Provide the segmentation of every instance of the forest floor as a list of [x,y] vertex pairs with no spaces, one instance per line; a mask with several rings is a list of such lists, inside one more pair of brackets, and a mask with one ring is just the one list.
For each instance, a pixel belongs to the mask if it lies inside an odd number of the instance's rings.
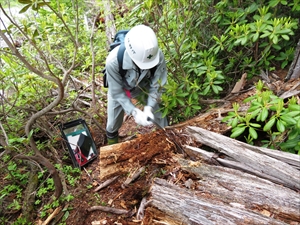
[[[147,146],[154,151],[159,153],[147,163],[147,171],[144,176],[140,176],[136,181],[125,188],[122,185],[126,179],[126,175],[121,176],[114,182],[107,187],[97,192],[93,191],[104,181],[99,180],[99,175],[101,171],[99,169],[99,158],[97,158],[89,164],[86,167],[82,172],[79,184],[75,189],[71,191],[75,197],[71,204],[73,209],[70,214],[66,224],[70,225],[109,224],[127,225],[125,224],[141,224],[141,222],[135,219],[136,213],[142,199],[147,193],[148,190],[151,185],[151,177],[153,173],[163,175],[163,171],[169,170],[167,167],[167,161],[171,160],[172,150],[168,151],[163,151],[169,143],[165,143],[166,139],[161,133],[161,131],[156,131],[156,128],[152,126],[146,127],[137,126],[132,117],[129,117],[123,124],[120,130],[120,136],[125,138],[121,138],[120,142],[129,137],[136,135],[142,137],[141,146],[137,151],[144,152],[143,147]],[[93,206],[106,206],[129,211],[129,213],[120,215],[112,213],[99,211],[99,210],[89,212],[89,209]],[[105,142],[103,135],[94,136],[95,143],[101,143]],[[157,160],[163,162],[162,165],[153,162],[153,160]],[[93,186],[89,190],[87,186]],[[146,156],[144,159],[139,158],[138,160],[145,160]],[[97,146],[99,149],[104,146]],[[149,151],[148,154],[153,155]]]
[[[68,191],[76,197],[68,206],[72,209],[66,221],[67,225],[90,225],[115,224],[120,225],[149,224],[153,224],[154,215],[151,215],[151,210],[145,212],[143,223],[136,216],[143,197],[147,197],[150,189],[152,181],[156,176],[168,180],[172,179],[172,173],[181,178],[176,181],[178,185],[184,186],[186,181],[193,175],[191,174],[181,173],[176,162],[174,162],[173,157],[176,153],[176,147],[169,142],[162,130],[158,130],[154,126],[146,127],[137,126],[132,117],[127,117],[120,130],[121,142],[124,143],[124,148],[130,147],[124,142],[127,138],[135,135],[139,142],[139,149],[133,149],[133,151],[137,151],[136,158],[141,164],[146,165],[145,172],[129,185],[124,187],[124,182],[129,174],[120,175],[113,183],[99,191],[94,191],[98,186],[106,180],[99,180],[100,168],[100,162],[99,157],[87,165],[82,171],[80,180],[76,188]],[[214,119],[220,115],[214,113],[205,121],[197,122],[197,118],[184,122],[185,126],[189,125],[196,126],[221,133],[228,128],[226,124]],[[105,146],[105,136],[99,131],[93,129],[93,136],[98,150]],[[195,143],[190,138],[185,135],[176,136],[176,133],[173,137],[180,145],[187,144],[196,146],[200,143]],[[117,209],[124,210],[120,214],[98,210],[91,210],[95,206],[105,206]],[[249,94],[237,95],[230,101],[235,102],[242,102],[244,98],[256,92],[253,89]],[[141,154],[146,151],[148,154]],[[280,77],[284,77],[282,73]]]

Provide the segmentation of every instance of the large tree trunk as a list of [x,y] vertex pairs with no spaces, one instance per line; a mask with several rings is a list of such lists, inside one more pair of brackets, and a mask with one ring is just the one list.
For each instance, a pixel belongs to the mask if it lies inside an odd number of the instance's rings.
[[112,13],[111,8],[110,1],[107,0],[103,0],[103,4],[105,9],[105,18],[106,24],[105,28],[107,40],[107,49],[109,49],[109,45],[111,44],[114,37],[116,33],[116,28],[113,14]]
[[285,78],[286,82],[287,81],[291,79],[296,79],[300,77],[300,39],[299,39],[296,49],[294,59],[289,69],[287,76]]

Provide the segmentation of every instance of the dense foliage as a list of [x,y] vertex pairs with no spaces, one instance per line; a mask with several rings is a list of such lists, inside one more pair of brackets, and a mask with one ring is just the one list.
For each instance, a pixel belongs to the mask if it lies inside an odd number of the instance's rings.
[[[43,218],[48,216],[49,209],[54,208],[62,201],[71,201],[72,195],[66,194],[51,202],[51,195],[58,185],[45,168],[39,171],[18,158],[19,155],[36,156],[35,147],[50,159],[56,170],[65,174],[67,186],[71,186],[76,184],[79,171],[64,164],[57,157],[57,150],[51,146],[58,146],[56,137],[60,136],[57,124],[82,117],[90,119],[105,129],[106,91],[100,84],[101,74],[107,54],[107,39],[104,27],[110,23],[99,23],[96,16],[104,7],[100,0],[93,3],[83,1],[51,0],[47,2],[40,0],[21,0],[0,2],[1,20],[5,12],[10,19],[8,26],[1,27],[0,36],[8,40],[7,45],[0,48],[1,100],[0,110],[1,140],[1,177],[5,182],[5,186],[0,193],[0,202],[6,202],[10,213],[20,213],[27,183],[34,179],[38,181],[33,205],[41,214],[32,216]],[[120,14],[117,7],[111,6],[114,11],[117,29],[129,28],[138,23],[150,24],[157,32],[160,45],[167,59],[169,78],[162,101],[164,115],[169,117],[170,123],[176,123],[195,116],[203,106],[201,99],[219,99],[226,95],[243,73],[247,72],[249,78],[257,75],[263,70],[287,69],[291,62],[299,35],[300,4],[298,0],[288,2],[283,0],[259,1],[235,1],[185,0],[173,1],[149,0],[137,2],[132,0],[126,2],[125,13]],[[297,146],[299,138],[299,114],[295,100],[291,99],[287,107],[281,107],[281,100],[276,98],[270,93],[261,91],[257,95],[249,112],[252,117],[235,114],[229,115],[228,121],[235,129],[232,137],[236,137],[245,131],[249,131],[248,142],[253,143],[260,127],[273,138],[267,140],[268,147],[279,148],[288,151]],[[23,16],[15,21],[9,12],[10,6],[17,6]],[[15,224],[30,224],[23,210],[23,217],[18,217]],[[11,219],[0,214],[0,223],[7,223]],[[282,143],[282,134],[288,134],[288,142]],[[92,99],[85,97],[87,93],[92,95]],[[255,119],[259,122],[250,123],[250,119]]]
[[159,34],[161,45],[167,57],[170,77],[163,100],[165,105],[164,114],[171,115],[173,122],[184,120],[195,115],[201,107],[199,99],[220,98],[228,93],[234,83],[244,73],[248,73],[248,79],[260,74],[260,70],[266,70],[270,71],[280,68],[286,68],[291,62],[299,35],[298,26],[299,22],[300,8],[298,1],[289,2],[276,0],[270,1],[232,1],[224,0],[216,2],[204,0],[188,1],[169,1],[165,2],[149,0],[134,6],[131,14],[133,22],[143,22],[151,25],[156,28]]

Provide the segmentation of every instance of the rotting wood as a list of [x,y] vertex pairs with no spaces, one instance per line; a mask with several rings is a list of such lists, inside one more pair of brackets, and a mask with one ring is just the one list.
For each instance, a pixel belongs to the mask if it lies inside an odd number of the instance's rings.
[[61,211],[62,207],[60,206],[56,208],[49,216],[42,224],[43,225],[47,225],[51,222],[53,218],[55,218],[56,215]]
[[137,179],[140,175],[142,173],[145,171],[145,166],[143,166],[141,167],[135,171],[128,177],[127,178],[122,185],[122,187],[123,189],[127,187],[130,183]]
[[298,82],[294,85],[292,86],[294,87],[289,88],[289,90],[281,94],[279,97],[284,99],[289,98],[293,96],[299,95],[300,91],[300,90],[297,90],[297,88],[300,89],[298,88],[300,85],[300,81]]
[[236,83],[234,87],[231,92],[232,94],[236,93],[240,91],[244,88],[246,81],[247,77],[247,73],[244,73],[241,77],[241,79],[237,82]]
[[[278,160],[262,152],[260,147],[253,146],[219,134],[197,127],[192,127],[190,126],[186,128],[188,132],[201,143],[210,147],[232,158],[236,161],[241,163],[250,168],[257,174],[264,174],[270,177],[274,182],[279,183],[288,187],[295,190],[300,190],[300,174],[298,170],[292,166],[287,163]],[[300,165],[300,156],[294,154],[295,160]],[[268,150],[264,147],[265,151]],[[268,151],[274,151],[273,149]]]
[[125,214],[131,213],[130,212],[130,210],[119,209],[111,207],[103,206],[93,206],[89,208],[88,211],[90,212],[98,210],[105,212],[107,212],[120,215]]
[[[255,210],[247,208],[246,204],[238,203],[233,195],[231,202],[227,203],[223,200],[227,195],[218,197],[208,191],[202,190],[189,190],[170,183],[162,179],[155,179],[151,190],[152,200],[151,205],[171,217],[174,217],[181,220],[183,224],[189,225],[190,224],[224,224],[228,225],[245,224],[287,224],[287,223],[278,219],[272,218],[272,214],[262,209],[259,213]],[[219,185],[218,190],[224,189],[228,192],[231,191]],[[247,192],[243,192],[240,196],[247,195]],[[254,195],[256,190],[251,190]],[[215,177],[217,181],[221,177]],[[208,179],[202,178],[205,180],[209,183]],[[211,190],[215,190],[213,186]],[[234,185],[234,183],[229,185]]]
[[108,186],[116,180],[119,176],[114,176],[114,177],[107,180],[100,184],[99,185],[94,191],[95,192],[96,192]]
[[139,208],[137,212],[136,219],[138,220],[142,220],[144,218],[145,210],[146,206],[150,203],[151,203],[151,201],[147,201],[147,198],[145,197],[144,196],[140,204]]
[[248,174],[238,170],[224,167],[204,164],[200,163],[195,165],[188,160],[177,158],[183,170],[195,174],[199,179],[198,181],[194,181],[196,184],[196,191],[202,191],[209,194],[211,199],[218,199],[227,204],[232,205],[233,202],[243,206],[247,209],[252,210],[258,213],[273,215],[273,217],[283,221],[294,222],[300,222],[300,213],[299,209],[300,205],[300,193],[267,180],[254,175]]
[[[136,138],[132,140],[112,145],[105,146],[100,148],[99,161],[99,166],[100,174],[98,178],[101,180],[109,178],[113,176],[119,175],[123,175],[139,168],[146,165],[148,161],[152,160],[156,155],[165,154],[163,153],[169,154],[175,150],[175,146],[166,141],[166,138],[162,131],[157,131],[153,133],[152,132],[152,136],[146,135],[143,136],[141,135]],[[157,149],[152,147],[156,145]]]
[[[212,152],[208,152],[200,148],[198,148],[190,146],[185,146],[186,151],[187,151],[192,155],[196,156],[198,154],[203,159],[210,163],[213,163],[213,161],[219,163],[224,164],[224,163],[232,165],[236,168],[237,167],[239,167],[239,169],[243,170],[246,168],[245,165],[239,164],[243,166],[235,166],[233,165],[238,163],[237,161],[233,161],[231,157],[226,157],[226,155],[222,155],[222,158],[220,158],[219,154],[214,153]],[[300,170],[300,165],[298,160],[297,159],[298,157],[293,154],[288,153],[275,150],[267,150],[264,148],[259,148],[263,155],[264,154],[277,159],[279,160],[287,163],[294,167],[295,169]]]

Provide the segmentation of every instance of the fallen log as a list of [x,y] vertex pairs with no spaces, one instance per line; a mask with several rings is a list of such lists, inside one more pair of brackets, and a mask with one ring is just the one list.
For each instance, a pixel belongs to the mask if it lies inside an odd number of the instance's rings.
[[[167,141],[167,137],[163,133],[163,131],[157,131],[149,135],[143,135],[139,136],[135,139],[117,144],[105,146],[100,148],[99,161],[100,174],[99,177],[100,180],[104,180],[113,176],[131,173],[144,166],[156,157],[155,156],[164,154],[168,155],[174,151],[175,147],[171,142]],[[153,146],[157,146],[154,149]]]
[[151,189],[151,206],[157,209],[170,218],[174,218],[172,224],[177,224],[179,220],[184,224],[283,224],[297,224],[300,220],[300,214],[299,209],[300,205],[298,193],[282,186],[236,170],[203,164],[197,167],[190,167],[188,161],[181,159],[182,168],[189,170],[195,174],[200,179],[196,182],[196,188],[193,190],[180,187],[162,179],[155,179]]
[[[248,174],[238,170],[224,167],[192,162],[178,157],[177,160],[180,163],[182,170],[186,171],[195,175],[198,179],[193,181],[192,189],[183,188],[161,179],[155,179],[151,191],[151,205],[160,211],[168,220],[168,224],[179,224],[179,220],[186,224],[300,224],[300,193],[290,189],[253,175]],[[213,157],[214,153],[202,154]],[[159,219],[164,222],[164,217]],[[170,218],[174,219],[170,223]],[[154,209],[148,209],[150,212]]]
[[[294,190],[300,190],[300,172],[293,165],[300,165],[300,155],[291,154],[287,156],[290,153],[284,153],[279,151],[271,150],[250,145],[236,140],[213,132],[197,127],[187,127],[187,131],[198,141],[205,145],[210,147],[230,157],[235,161],[245,165],[245,171],[250,169],[256,174],[260,174],[264,176],[264,178],[267,177],[273,182],[281,184]],[[277,159],[280,154],[292,161],[292,165]]]

